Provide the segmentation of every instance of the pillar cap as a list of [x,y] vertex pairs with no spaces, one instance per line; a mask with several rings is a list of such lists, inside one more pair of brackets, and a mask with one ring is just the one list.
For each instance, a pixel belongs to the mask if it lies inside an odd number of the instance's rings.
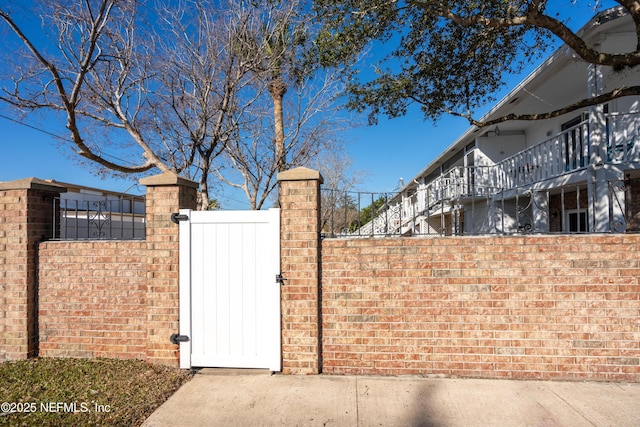
[[63,186],[48,181],[33,177],[17,180],[4,182],[0,182],[0,190],[6,191],[7,190],[30,190],[28,189],[48,191],[58,193],[63,193],[67,192],[67,188]]
[[319,171],[304,167],[299,167],[286,171],[278,173],[277,177],[278,181],[289,181],[318,180],[322,185],[323,181],[323,178]]
[[179,176],[172,172],[167,172],[160,174],[147,177],[140,179],[140,184],[146,186],[176,186],[176,185],[189,187],[193,188],[197,188],[199,184],[195,182]]

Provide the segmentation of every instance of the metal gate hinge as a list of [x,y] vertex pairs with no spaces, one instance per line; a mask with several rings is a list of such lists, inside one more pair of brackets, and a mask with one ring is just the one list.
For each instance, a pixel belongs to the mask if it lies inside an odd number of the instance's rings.
[[172,213],[171,216],[171,221],[177,224],[181,221],[184,221],[189,219],[188,215],[176,213]]
[[285,281],[289,279],[284,278],[281,273],[278,274],[276,274],[276,283],[279,283],[281,285],[285,285]]
[[173,334],[170,336],[170,340],[172,344],[178,344],[181,342],[187,342],[189,341],[189,337],[185,335]]

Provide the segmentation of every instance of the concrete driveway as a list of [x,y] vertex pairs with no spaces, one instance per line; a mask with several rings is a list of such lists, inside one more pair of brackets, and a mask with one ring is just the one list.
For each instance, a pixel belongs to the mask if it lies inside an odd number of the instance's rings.
[[424,378],[419,377],[320,376],[299,376],[271,375],[267,372],[203,369],[182,387],[142,425],[149,427],[174,426],[529,426],[640,426],[640,384],[459,379]]

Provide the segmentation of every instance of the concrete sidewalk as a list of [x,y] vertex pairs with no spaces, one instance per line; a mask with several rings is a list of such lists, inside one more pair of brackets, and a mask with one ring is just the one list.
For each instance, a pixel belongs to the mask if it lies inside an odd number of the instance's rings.
[[205,369],[196,374],[194,378],[182,387],[142,425],[149,427],[174,426],[478,426],[640,426],[640,384],[631,384],[426,378],[418,377],[318,376],[299,376],[271,375],[267,372],[261,372]]

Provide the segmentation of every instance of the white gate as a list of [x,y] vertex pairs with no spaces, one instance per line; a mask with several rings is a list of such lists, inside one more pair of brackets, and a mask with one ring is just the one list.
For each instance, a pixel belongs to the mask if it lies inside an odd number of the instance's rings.
[[279,221],[280,215],[279,208],[265,211],[180,211],[180,293],[180,364],[181,368],[204,367],[260,368],[281,371],[280,285],[275,278],[280,272]]

